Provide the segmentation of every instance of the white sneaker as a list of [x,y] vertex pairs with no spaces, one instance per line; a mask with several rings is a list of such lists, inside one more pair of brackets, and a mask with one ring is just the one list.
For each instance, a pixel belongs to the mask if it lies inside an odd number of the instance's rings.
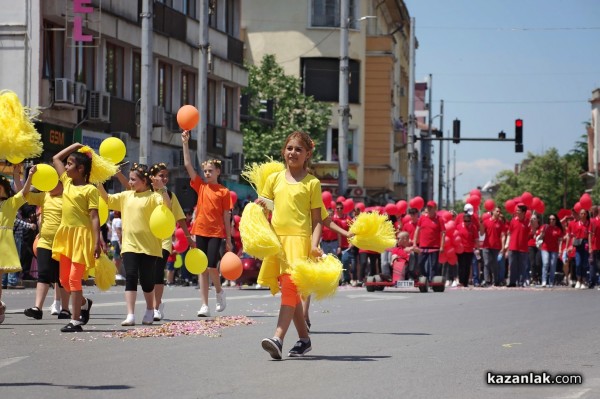
[[62,307],[60,303],[55,301],[55,303],[54,301],[50,307],[51,316],[52,315],[58,315],[60,312]]
[[451,283],[450,284],[450,280],[446,280],[445,287],[449,287]]
[[230,283],[229,280],[225,280],[222,284],[222,287],[226,287],[229,286]]
[[261,285],[257,283],[255,286],[255,289],[260,289],[263,287]]
[[546,286],[546,282],[543,282],[541,286],[543,287],[541,288],[545,288]]
[[121,281],[125,280],[125,277],[120,274],[116,274],[115,279],[116,280],[121,280]]
[[454,280],[451,286],[452,287],[457,287],[458,285],[458,281],[456,280]]
[[142,323],[144,325],[152,325],[154,321],[154,309],[147,309],[143,318]]
[[210,317],[210,311],[208,306],[204,304],[203,304],[197,314],[198,317]]
[[159,308],[154,310],[154,321],[159,321],[163,319],[164,315],[164,303],[159,304]]
[[135,316],[132,314],[128,314],[125,320],[121,322],[121,326],[135,326]]
[[575,288],[576,289],[580,289],[581,287],[581,283],[578,281],[575,285],[574,289]]
[[226,306],[226,297],[225,292],[223,289],[220,293],[216,293],[216,310],[217,312],[221,312],[225,310]]
[[236,281],[230,281],[230,287],[236,287],[237,285]]
[[580,289],[587,289],[587,288],[586,284],[582,283],[580,286]]

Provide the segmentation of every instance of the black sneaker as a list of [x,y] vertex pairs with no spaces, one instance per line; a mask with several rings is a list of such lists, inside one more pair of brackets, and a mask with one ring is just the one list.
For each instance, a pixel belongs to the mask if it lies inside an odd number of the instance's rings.
[[80,320],[85,326],[88,322],[90,317],[90,312],[93,302],[90,298],[86,298],[87,304],[87,310],[81,309]]
[[83,329],[81,325],[74,325],[73,323],[69,322],[65,327],[61,328],[61,332],[68,333],[79,332],[83,332]]
[[58,319],[69,319],[69,321],[72,317],[72,315],[70,311],[66,309],[62,309],[59,313],[58,315]]
[[24,314],[28,317],[34,318],[34,319],[38,320],[42,319],[43,315],[43,311],[36,307],[32,307],[24,310]]
[[301,357],[312,350],[310,339],[307,343],[300,340],[298,341],[297,341],[293,348],[289,350],[288,356],[291,357]]
[[273,359],[277,360],[281,360],[282,358],[282,346],[280,342],[271,338],[266,338],[262,340],[261,344],[263,349],[269,353],[272,358]]

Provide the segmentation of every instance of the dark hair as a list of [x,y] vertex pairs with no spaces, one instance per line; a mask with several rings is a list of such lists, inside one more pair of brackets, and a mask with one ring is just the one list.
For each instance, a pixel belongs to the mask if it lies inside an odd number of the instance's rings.
[[550,217],[554,217],[556,222],[556,226],[560,228],[561,231],[564,231],[564,229],[559,218],[558,219],[558,215],[554,213],[553,213],[549,215],[549,219]]
[[[299,131],[296,131],[287,136],[287,137],[282,148],[281,153],[282,157],[284,157],[286,148],[289,142],[294,139],[298,139],[303,145],[307,151],[314,151],[315,147],[314,141],[313,141],[308,133],[303,132]],[[305,169],[309,167],[310,157],[307,157],[304,165]]]
[[75,151],[68,156],[73,159],[75,164],[78,166],[82,165],[84,168],[84,178],[87,184],[89,182],[92,166],[92,158],[86,154],[81,152]]
[[408,213],[409,214],[411,215],[418,214],[419,210],[416,208],[409,208]]
[[150,174],[153,176],[159,175],[157,174],[166,169],[168,171],[167,165],[166,164],[161,162],[161,163],[154,164],[150,169]]
[[4,189],[7,196],[7,198],[9,198],[15,195],[15,191],[14,191],[10,182],[5,176],[1,175],[0,176],[0,185],[5,188]]
[[152,180],[151,180],[147,165],[143,164],[133,163],[132,167],[130,170],[131,172],[135,172],[137,176],[145,182],[147,186],[149,186],[152,190]]

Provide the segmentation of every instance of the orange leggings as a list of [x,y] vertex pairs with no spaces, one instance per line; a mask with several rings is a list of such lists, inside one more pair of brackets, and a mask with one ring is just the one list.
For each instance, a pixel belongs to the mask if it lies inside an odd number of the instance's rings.
[[60,259],[59,274],[60,283],[67,292],[76,291],[82,291],[82,281],[86,268],[85,264],[76,263],[71,261],[71,259],[65,256],[61,255]]
[[296,286],[293,282],[289,274],[284,274],[279,276],[279,280],[281,292],[281,305],[285,306],[295,307],[302,302]]

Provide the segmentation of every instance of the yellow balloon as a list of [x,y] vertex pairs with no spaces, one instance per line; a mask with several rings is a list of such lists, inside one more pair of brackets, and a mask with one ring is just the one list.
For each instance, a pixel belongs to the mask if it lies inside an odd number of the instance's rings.
[[99,199],[99,205],[98,212],[100,224],[100,226],[104,225],[107,222],[109,213],[108,206],[105,200],[101,197]]
[[183,260],[181,255],[179,254],[177,254],[176,257],[174,264],[174,268],[178,269],[179,268],[183,265]]
[[190,273],[195,274],[202,274],[206,269],[208,265],[208,260],[206,254],[198,248],[193,248],[189,250],[185,258],[185,264],[186,268]]
[[160,205],[155,208],[150,217],[149,222],[151,232],[158,238],[162,240],[171,237],[175,229],[175,219],[173,214],[169,208],[164,205]]
[[6,158],[11,164],[16,165],[22,163],[24,159],[23,157],[13,156],[15,157],[10,156],[12,157],[7,156]]
[[126,152],[126,147],[122,140],[113,136],[102,141],[99,148],[99,154],[113,163],[116,164],[120,162],[125,158]]
[[51,166],[46,164],[38,164],[37,169],[35,173],[32,178],[32,183],[38,190],[46,192],[51,191],[57,186],[59,178],[58,179],[58,174],[55,169]]

